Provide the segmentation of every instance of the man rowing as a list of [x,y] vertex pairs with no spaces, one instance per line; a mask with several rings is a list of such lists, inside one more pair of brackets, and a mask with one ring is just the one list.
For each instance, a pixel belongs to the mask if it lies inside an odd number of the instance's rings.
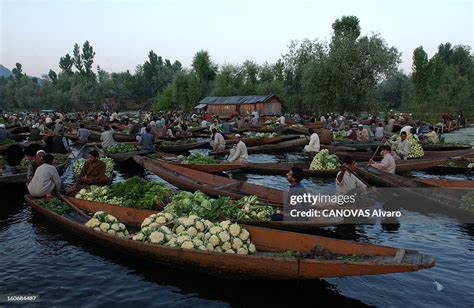
[[387,173],[395,174],[396,166],[395,161],[392,155],[391,154],[392,148],[388,145],[383,145],[382,148],[383,158],[381,162],[374,162],[373,159],[370,159],[368,165]]
[[356,164],[352,156],[345,156],[342,160],[341,170],[338,173],[336,177],[336,192],[341,195],[346,194],[355,189],[364,189],[368,186],[365,184],[358,178],[354,174]]
[[227,160],[229,162],[235,162],[244,163],[248,162],[248,155],[247,148],[245,144],[241,139],[241,135],[236,133],[235,137],[239,140],[238,141],[234,148],[231,149],[230,152],[229,156]]

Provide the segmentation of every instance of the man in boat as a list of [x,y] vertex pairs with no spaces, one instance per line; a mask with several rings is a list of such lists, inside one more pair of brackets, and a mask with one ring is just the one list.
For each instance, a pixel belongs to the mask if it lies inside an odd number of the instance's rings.
[[285,126],[278,121],[276,122],[275,133],[280,135],[284,133],[285,129]]
[[407,133],[404,131],[400,133],[400,139],[402,139],[398,143],[395,150],[393,151],[393,155],[395,159],[400,159],[404,160],[408,159],[408,156],[410,152],[410,144],[408,140],[407,139]]
[[155,137],[151,132],[151,126],[147,126],[145,130],[145,132],[141,137],[139,144],[139,145],[143,151],[150,152],[154,152],[155,150]]
[[326,128],[322,128],[322,129],[319,135],[320,144],[329,144],[334,140],[334,136],[332,131]]
[[235,137],[239,140],[238,141],[234,148],[231,149],[227,161],[232,162],[248,163],[248,155],[247,148],[245,144],[241,139],[241,135],[236,133]]
[[362,124],[359,124],[358,128],[359,128],[357,132],[357,141],[363,142],[367,142],[369,139],[369,137],[367,129],[364,128]]
[[336,121],[338,130],[339,129],[340,130],[344,130],[345,128],[345,118],[342,113],[337,117]]
[[350,129],[347,131],[346,136],[349,140],[354,141],[358,140],[357,139],[357,129],[358,125],[356,124],[352,124]]
[[225,135],[232,134],[234,130],[233,129],[232,125],[229,123],[228,119],[225,119],[223,123],[222,124],[222,133]]
[[285,125],[286,121],[285,123],[285,118],[283,114],[276,120],[279,122],[283,125]]
[[0,142],[4,141],[8,139],[12,139],[13,137],[12,133],[8,130],[6,128],[5,124],[0,124]]
[[434,131],[433,126],[430,126],[429,128],[429,132],[424,135],[423,138],[423,143],[428,143],[435,144],[439,142],[438,134]]
[[212,147],[214,152],[221,152],[225,150],[225,140],[222,134],[215,129],[213,129],[211,133],[212,133],[212,137],[211,144]]
[[384,129],[382,121],[381,123],[380,121],[377,128],[376,126],[374,139],[377,140],[382,140],[382,139],[384,136]]
[[318,135],[314,130],[313,128],[309,128],[308,131],[309,131],[310,139],[309,144],[304,147],[304,152],[319,152],[320,150],[320,140]]
[[42,140],[41,136],[41,132],[39,128],[38,129],[39,125],[38,124],[34,124],[30,129],[30,135],[28,139],[30,141],[40,141]]
[[61,187],[61,182],[60,177],[57,170],[55,166],[53,166],[54,156],[51,154],[46,154],[44,158],[44,163],[39,166],[36,171],[31,181],[28,185],[28,190],[30,195],[34,197],[39,197],[50,196],[53,194],[58,194]]
[[106,148],[114,145],[118,143],[115,141],[113,136],[114,132],[108,125],[104,128],[104,132],[101,133],[101,135],[100,140],[102,144],[102,148],[104,149]]
[[[296,167],[292,167],[286,175],[288,181],[290,185],[288,192],[286,196],[286,200],[284,200],[285,214],[289,215],[289,211],[293,209],[306,210],[308,209],[309,204],[302,202],[296,204],[292,204],[292,198],[293,200],[299,196],[306,194],[306,190],[304,186],[301,182],[304,178],[304,171],[300,168]],[[280,221],[284,219],[284,215],[280,213],[276,213],[271,215],[271,221]],[[298,220],[307,220],[304,218],[298,218]],[[288,218],[291,219],[290,215]]]
[[60,130],[59,132],[55,133],[55,135],[52,140],[51,148],[51,152],[53,153],[66,154],[70,152],[68,140],[64,137],[64,130]]
[[81,123],[77,133],[78,141],[79,143],[84,144],[88,143],[90,134],[91,134],[89,130],[84,127],[86,126],[82,123]]
[[374,160],[370,158],[368,165],[380,170],[388,173],[395,174],[396,166],[395,161],[392,155],[391,154],[392,149],[389,145],[386,145],[382,146],[383,159],[380,163],[372,161]]
[[393,129],[396,122],[395,117],[392,115],[391,115],[387,123],[387,131],[390,135],[393,131]]
[[109,183],[109,179],[106,175],[106,164],[99,159],[99,152],[95,150],[89,151],[89,159],[85,162],[81,171],[77,178],[77,183],[85,185],[105,185]]
[[356,164],[352,156],[345,156],[342,160],[341,170],[338,173],[336,177],[336,192],[341,195],[346,194],[355,189],[360,189],[364,190],[368,187],[354,174],[355,170]]
[[257,127],[259,124],[259,119],[254,115],[253,115],[250,121],[250,126],[253,127]]
[[[30,160],[30,164],[28,165],[27,172],[27,179],[26,184],[29,184],[33,178],[34,175],[38,167],[44,163],[44,160],[46,153],[44,150],[38,150],[34,156],[33,155],[34,158]],[[28,153],[26,155],[28,158]]]

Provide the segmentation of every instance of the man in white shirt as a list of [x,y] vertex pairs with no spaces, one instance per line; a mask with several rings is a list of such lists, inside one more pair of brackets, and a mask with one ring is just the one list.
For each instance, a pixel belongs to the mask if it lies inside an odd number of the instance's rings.
[[384,130],[383,123],[380,122],[378,126],[375,130],[375,134],[374,139],[377,140],[382,140],[382,139],[384,136]]
[[282,114],[278,119],[277,121],[281,123],[279,124],[285,125],[285,118]]
[[304,147],[304,152],[319,152],[320,150],[320,141],[319,137],[317,133],[315,133],[313,128],[309,128],[310,140],[309,144]]
[[358,178],[354,175],[354,171],[356,166],[356,164],[353,158],[349,156],[345,156],[347,157],[343,157],[342,162],[341,169],[338,173],[336,177],[336,192],[341,195],[346,194],[355,189],[359,188],[364,190],[367,186]]
[[102,143],[102,148],[106,148],[112,146],[116,144],[116,141],[115,141],[113,136],[114,132],[108,125],[107,127],[106,125],[104,133],[103,131],[100,138],[100,140]]
[[222,134],[215,129],[212,130],[212,135],[213,137],[211,141],[211,145],[213,149],[214,152],[221,152],[225,150],[225,140]]
[[248,162],[248,155],[247,148],[245,144],[241,139],[241,135],[240,134],[236,134],[235,136],[238,140],[238,142],[234,148],[230,150],[230,153],[228,158],[227,161],[232,162],[237,162],[244,163]]
[[259,118],[259,114],[257,110],[255,108],[254,110],[251,114],[253,118],[254,116],[257,120],[257,122]]
[[408,140],[407,139],[407,133],[405,132],[401,132],[400,135],[401,141],[397,143],[396,149],[392,152],[394,152],[394,157],[395,159],[399,159],[406,160],[407,159],[410,152],[410,144]]
[[437,133],[433,130],[433,126],[430,126],[429,128],[429,132],[424,135],[423,138],[423,142],[426,143],[432,143],[434,144],[439,142],[439,138]]
[[32,179],[28,185],[28,190],[30,195],[34,197],[42,197],[51,195],[54,192],[59,193],[61,186],[61,180],[56,167],[52,165],[54,159],[54,155],[48,154],[44,158],[44,163],[39,166],[36,170]]
[[368,165],[380,170],[388,173],[395,174],[396,168],[395,160],[391,154],[391,147],[388,145],[384,145],[383,147],[382,145],[383,158],[381,162],[380,163],[374,162],[371,158],[369,161]]
[[203,119],[201,123],[201,128],[207,128],[208,124],[208,121],[205,119]]
[[250,126],[258,126],[259,122],[258,118],[257,117],[253,115],[250,121]]

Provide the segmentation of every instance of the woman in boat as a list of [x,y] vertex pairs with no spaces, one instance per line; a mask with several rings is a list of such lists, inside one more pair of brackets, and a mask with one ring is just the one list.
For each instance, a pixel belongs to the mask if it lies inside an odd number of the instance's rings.
[[46,154],[44,158],[44,163],[38,167],[31,181],[28,185],[28,190],[30,195],[34,197],[40,197],[49,196],[53,194],[59,194],[61,186],[61,180],[56,167],[52,165],[55,157],[51,154]]
[[220,133],[215,129],[213,129],[212,132],[212,137],[211,146],[213,147],[213,151],[216,152],[221,152],[225,150],[225,140],[222,134]]
[[370,159],[368,165],[380,170],[388,173],[395,174],[396,166],[395,161],[392,155],[391,154],[392,149],[389,145],[385,145],[383,146],[382,147],[383,158],[380,163],[374,162],[373,159]]
[[248,155],[247,148],[245,144],[241,139],[241,135],[236,133],[235,137],[239,140],[238,141],[234,148],[231,149],[227,161],[232,162],[237,162],[244,163],[248,162]]
[[309,144],[304,147],[304,152],[319,152],[320,150],[320,140],[318,134],[315,132],[313,128],[309,128],[308,131],[309,131],[310,139]]
[[109,179],[106,175],[106,164],[99,159],[99,152],[95,150],[89,151],[89,159],[85,162],[81,171],[77,178],[77,183],[85,185],[105,185],[109,183]]
[[345,156],[342,160],[341,170],[338,173],[336,177],[336,192],[341,195],[346,194],[351,191],[355,189],[365,189],[367,186],[360,180],[354,175],[356,164],[352,156]]

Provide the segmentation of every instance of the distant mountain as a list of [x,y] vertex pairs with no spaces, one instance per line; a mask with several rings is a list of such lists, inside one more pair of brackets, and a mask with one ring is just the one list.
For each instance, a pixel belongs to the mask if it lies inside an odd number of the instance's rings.
[[0,64],[0,77],[8,77],[12,75],[12,72],[4,66]]

